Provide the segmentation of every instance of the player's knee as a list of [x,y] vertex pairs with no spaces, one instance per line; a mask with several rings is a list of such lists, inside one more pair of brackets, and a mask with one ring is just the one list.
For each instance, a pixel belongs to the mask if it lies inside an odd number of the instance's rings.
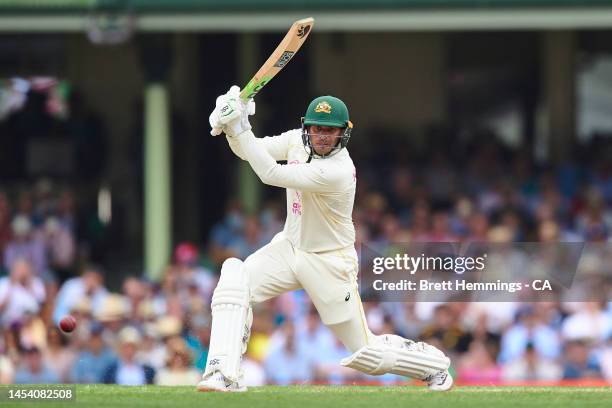
[[223,304],[233,304],[245,307],[249,307],[249,291],[246,273],[243,262],[236,258],[229,258],[223,262],[221,270],[221,275],[213,294],[212,302],[212,306]]

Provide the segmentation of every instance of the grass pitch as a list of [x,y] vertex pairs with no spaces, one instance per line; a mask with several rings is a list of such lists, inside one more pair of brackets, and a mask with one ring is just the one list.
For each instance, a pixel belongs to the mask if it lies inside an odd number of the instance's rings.
[[117,408],[128,407],[192,408],[205,407],[242,408],[309,407],[354,408],[358,407],[371,408],[405,407],[448,408],[469,408],[488,407],[497,408],[544,407],[548,408],[573,407],[612,407],[612,387],[457,387],[446,393],[429,392],[424,387],[404,386],[271,386],[252,388],[247,393],[201,393],[196,391],[194,387],[163,387],[159,386],[131,387],[107,385],[77,385],[76,390],[76,401],[60,403],[54,402],[0,402],[0,407],[24,408],[29,407],[93,407]]

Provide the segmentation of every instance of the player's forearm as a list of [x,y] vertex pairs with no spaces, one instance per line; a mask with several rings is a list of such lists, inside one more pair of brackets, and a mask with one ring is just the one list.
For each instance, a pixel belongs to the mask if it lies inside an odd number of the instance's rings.
[[230,148],[234,154],[238,157],[243,160],[246,160],[240,144],[236,137],[232,137],[226,136],[226,138],[230,147]]
[[244,132],[236,137],[237,141],[240,145],[243,154],[243,158],[247,160],[257,175],[263,183],[274,185],[272,178],[274,168],[279,166],[269,153],[258,143],[252,131],[249,130]]

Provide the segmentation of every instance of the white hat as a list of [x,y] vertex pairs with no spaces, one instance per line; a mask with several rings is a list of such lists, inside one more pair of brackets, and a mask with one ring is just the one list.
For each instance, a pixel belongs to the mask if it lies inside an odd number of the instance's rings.
[[101,322],[105,322],[117,320],[120,320],[127,317],[128,313],[128,306],[125,297],[115,294],[111,294],[106,296],[102,302],[99,309],[96,314],[95,318]]
[[19,236],[23,236],[29,233],[32,227],[31,222],[26,216],[22,215],[17,215],[13,220],[11,225],[13,231],[15,235]]
[[138,344],[142,341],[142,337],[138,330],[132,326],[129,326],[122,328],[118,335],[118,339],[120,344]]

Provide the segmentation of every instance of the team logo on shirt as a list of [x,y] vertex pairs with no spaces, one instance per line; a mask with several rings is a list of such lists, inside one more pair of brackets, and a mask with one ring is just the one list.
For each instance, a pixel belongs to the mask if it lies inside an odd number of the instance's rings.
[[323,113],[331,114],[332,107],[331,106],[328,102],[324,101],[321,102],[316,105],[315,110],[315,112],[320,113],[322,112]]

